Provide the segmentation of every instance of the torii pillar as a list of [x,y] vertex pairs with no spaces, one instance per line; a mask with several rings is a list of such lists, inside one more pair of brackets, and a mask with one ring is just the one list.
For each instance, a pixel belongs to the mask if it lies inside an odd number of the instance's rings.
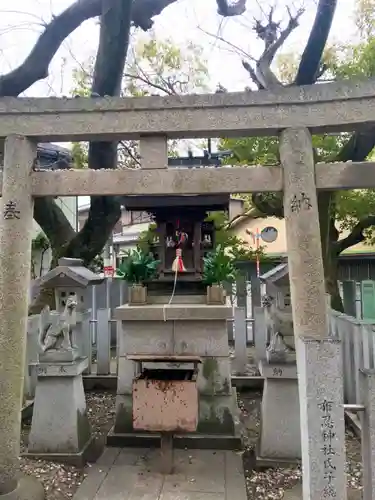
[[296,350],[300,404],[301,437],[303,480],[303,500],[339,499],[346,500],[345,449],[345,431],[343,402],[343,379],[341,345],[339,341],[329,337],[329,327],[327,319],[327,308],[315,176],[315,168],[311,136],[307,128],[285,129],[280,136],[280,155],[284,176],[284,212],[285,216],[288,260]]
[[26,349],[28,306],[31,266],[31,248],[33,229],[32,168],[36,153],[36,146],[25,137],[17,136],[8,136],[5,141],[5,145],[0,220],[0,395],[1,399],[0,408],[0,497],[9,500],[41,500],[45,498],[43,486],[33,477],[20,475],[19,463],[21,428],[21,415],[23,396],[23,385]]

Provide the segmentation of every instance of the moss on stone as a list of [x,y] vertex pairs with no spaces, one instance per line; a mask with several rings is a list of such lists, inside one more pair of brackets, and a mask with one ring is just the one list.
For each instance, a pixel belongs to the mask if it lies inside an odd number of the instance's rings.
[[78,443],[78,447],[80,451],[87,444],[91,437],[91,427],[87,415],[86,411],[83,412],[77,409],[77,421]]
[[231,394],[231,388],[230,381],[226,378],[222,377],[219,370],[219,366],[217,358],[210,357],[212,358],[205,358],[202,365],[202,374],[206,382],[203,392],[208,395],[223,394]]
[[231,392],[231,383],[228,378],[225,378],[223,383],[222,390],[221,392],[226,394],[230,394]]
[[203,373],[204,378],[208,381],[213,379],[218,370],[218,363],[216,358],[205,358],[203,362],[202,375]]
[[198,433],[211,434],[220,434],[233,435],[235,431],[233,418],[229,408],[224,406],[221,406],[218,401],[209,401],[207,397],[204,402],[205,410],[200,414],[197,431]]
[[117,406],[116,412],[116,416],[114,430],[115,433],[127,433],[133,431],[133,423],[132,406],[125,405],[121,403]]

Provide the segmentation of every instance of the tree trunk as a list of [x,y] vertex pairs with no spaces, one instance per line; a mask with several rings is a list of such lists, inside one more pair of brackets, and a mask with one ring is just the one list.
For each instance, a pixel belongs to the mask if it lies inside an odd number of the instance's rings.
[[319,220],[320,224],[322,252],[325,278],[326,292],[331,296],[331,307],[336,310],[343,312],[343,303],[339,292],[338,279],[338,256],[336,246],[339,234],[335,226],[334,192],[320,192],[318,196]]
[[[121,214],[121,207],[119,201],[116,197],[105,197],[97,196],[91,198],[91,205],[87,221],[81,231],[76,234],[62,213],[49,198],[45,198],[35,204],[36,218],[49,239],[53,254],[51,268],[56,266],[59,258],[63,256],[83,259],[86,266],[101,252]],[[102,8],[100,38],[93,78],[92,94],[103,96],[108,95],[113,96],[120,95],[122,78],[129,40],[132,0],[102,0]],[[115,169],[117,165],[117,143],[107,142],[91,142],[89,146],[89,168],[96,169]],[[54,295],[49,289],[41,289],[38,297],[29,309],[29,314],[37,314],[47,304],[54,309]]]
[[331,255],[330,265],[325,271],[326,291],[330,294],[331,298],[331,305],[332,309],[340,312],[344,312],[343,303],[339,292],[338,277],[338,257],[334,251]]

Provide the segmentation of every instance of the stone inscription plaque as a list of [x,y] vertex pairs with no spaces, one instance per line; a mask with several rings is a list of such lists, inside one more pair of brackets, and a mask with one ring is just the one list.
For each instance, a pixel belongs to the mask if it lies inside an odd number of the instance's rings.
[[322,460],[324,471],[324,476],[325,484],[322,493],[322,498],[337,498],[337,491],[335,483],[337,467],[335,463],[335,457],[337,457],[337,451],[335,447],[336,434],[335,431],[336,428],[333,416],[333,408],[334,402],[325,399],[317,404],[320,415],[321,429],[321,437],[323,445],[320,451],[322,455]]

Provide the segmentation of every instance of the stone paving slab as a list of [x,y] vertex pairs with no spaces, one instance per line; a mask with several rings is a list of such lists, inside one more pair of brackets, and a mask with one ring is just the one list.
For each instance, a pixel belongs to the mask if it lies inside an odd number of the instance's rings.
[[242,460],[242,455],[236,452],[212,450],[174,450],[174,473],[166,476],[160,473],[160,449],[106,448],[103,454],[93,466],[89,468],[87,476],[75,494],[73,500],[223,500],[247,500]]

